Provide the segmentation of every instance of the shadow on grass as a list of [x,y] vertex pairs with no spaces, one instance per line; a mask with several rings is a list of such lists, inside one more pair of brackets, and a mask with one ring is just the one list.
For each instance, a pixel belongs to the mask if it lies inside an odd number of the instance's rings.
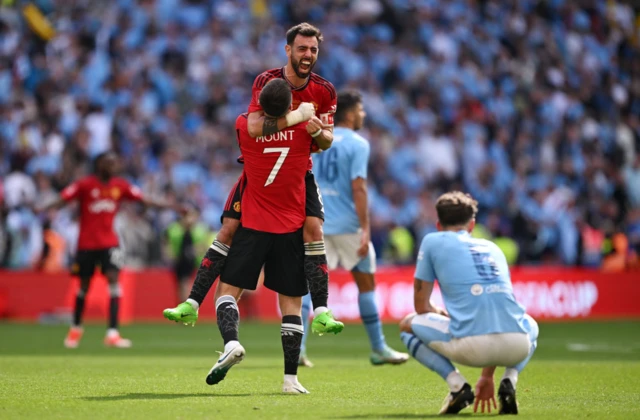
[[251,394],[247,393],[223,394],[205,393],[132,393],[117,395],[80,397],[78,398],[87,401],[111,401],[134,400],[166,400],[197,397],[198,398],[213,398],[236,397],[246,397],[262,395],[262,396],[281,395],[281,393],[277,393],[255,393]]
[[[444,416],[437,414],[426,414],[404,413],[383,414],[377,413],[373,413],[369,414],[360,414],[345,416],[341,416],[333,417],[331,418],[338,419],[373,419],[375,418],[390,419],[421,418],[441,418]],[[472,416],[472,413],[463,413],[456,416],[463,417],[468,417]],[[493,416],[490,413],[489,416]]]

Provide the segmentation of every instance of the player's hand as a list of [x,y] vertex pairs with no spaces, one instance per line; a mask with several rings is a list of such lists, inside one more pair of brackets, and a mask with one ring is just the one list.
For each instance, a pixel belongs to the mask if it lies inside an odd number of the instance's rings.
[[303,120],[301,121],[307,121],[313,117],[315,116],[315,107],[312,103],[306,102],[302,102],[297,109],[301,113]]
[[493,378],[482,376],[478,379],[475,389],[474,413],[477,412],[478,407],[480,404],[481,413],[485,413],[485,407],[487,408],[487,412],[491,414],[491,404],[493,403],[494,410],[498,408],[497,407],[495,396],[495,387]]
[[314,116],[308,121],[308,123],[306,127],[307,132],[311,135],[314,134],[320,130],[324,129],[324,125],[318,117]]
[[361,233],[360,245],[358,249],[357,250],[357,254],[360,258],[364,258],[368,255],[369,251],[370,240],[370,236],[368,232],[363,230],[362,235]]

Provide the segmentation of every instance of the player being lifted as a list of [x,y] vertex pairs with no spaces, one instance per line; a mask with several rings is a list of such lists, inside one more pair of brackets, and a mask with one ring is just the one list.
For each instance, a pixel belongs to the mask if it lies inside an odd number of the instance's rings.
[[[282,68],[269,70],[257,76],[254,82],[247,123],[247,132],[252,137],[272,135],[280,130],[308,121],[307,128],[311,131],[315,145],[323,150],[329,147],[333,139],[333,115],[336,110],[337,95],[331,83],[312,72],[316,62],[323,37],[319,29],[307,23],[302,23],[289,29],[286,35],[287,44],[285,48],[288,58],[287,64]],[[327,306],[328,294],[328,271],[322,227],[324,216],[323,206],[311,167],[313,162],[309,159],[305,180],[306,188],[306,218],[303,231],[305,255],[305,277],[309,286],[314,309],[313,331],[321,334],[330,332],[339,333],[345,325],[335,320]],[[231,192],[224,210],[222,227],[204,258],[196,274],[196,278],[187,301],[174,308],[166,309],[163,314],[167,319],[188,324],[196,324],[199,307],[223,268],[234,234],[240,225],[242,196],[246,181],[244,172]],[[292,92],[292,105],[293,111],[282,117],[277,118],[266,116],[258,100],[261,91],[268,82],[274,79],[285,80]],[[315,116],[316,111],[320,118]]]
[[[416,313],[408,315],[401,323],[401,337],[412,356],[425,366],[439,374],[447,383],[450,389],[440,413],[454,415],[477,399],[474,411],[481,401],[483,413],[486,404],[495,404],[493,375],[497,365],[506,367],[498,392],[501,414],[518,414],[515,389],[519,373],[528,363],[535,350],[539,331],[537,324],[515,300],[506,258],[500,249],[490,241],[472,238],[469,233],[474,229],[477,202],[468,195],[458,192],[442,194],[436,202],[438,232],[426,235],[421,244],[415,274],[414,300]],[[476,396],[466,380],[453,365],[452,361],[467,366],[484,368],[476,386]],[[440,287],[446,311],[431,305],[430,298],[436,278]]]
[[77,348],[83,335],[82,320],[86,297],[96,267],[99,266],[109,283],[110,302],[108,331],[104,341],[105,345],[112,347],[126,348],[131,346],[131,341],[120,336],[118,329],[118,319],[121,290],[118,283],[119,270],[124,258],[124,251],[118,248],[119,243],[118,238],[113,229],[113,220],[123,200],[139,201],[149,206],[168,207],[168,204],[145,198],[137,187],[131,185],[125,179],[117,177],[118,161],[115,153],[110,151],[97,156],[94,161],[95,174],[84,177],[66,187],[61,193],[59,199],[43,207],[40,211],[61,207],[73,200],[78,200],[80,205],[79,221],[80,225],[76,260],[72,267],[72,273],[80,278],[80,287],[76,296],[73,323],[63,344],[68,348]]
[[[238,340],[239,314],[237,301],[244,289],[255,290],[261,269],[264,264],[264,286],[278,293],[282,318],[281,337],[284,356],[284,375],[283,393],[309,393],[297,380],[298,361],[303,331],[301,312],[301,299],[309,291],[304,276],[305,251],[302,240],[306,198],[305,181],[314,127],[298,124],[271,135],[252,138],[248,131],[248,116],[244,113],[235,121],[238,139],[245,161],[246,184],[242,199],[243,206],[240,226],[234,236],[234,245],[230,250],[215,295],[217,322],[224,344],[224,350],[207,377],[207,383],[212,386],[224,379],[228,370],[244,358],[245,350]],[[291,102],[291,91],[287,81],[277,78],[266,83],[258,98],[266,115],[281,116],[288,112]]]
[[[376,268],[376,257],[374,248],[370,241],[370,233],[367,188],[367,170],[370,148],[368,141],[355,132],[363,127],[365,114],[360,93],[353,91],[343,91],[338,94],[338,106],[335,118],[336,125],[332,147],[322,154],[314,155],[313,159],[318,182],[325,206],[326,220],[324,228],[328,265],[329,269],[334,270],[340,265],[351,272],[359,290],[358,302],[361,317],[367,331],[372,351],[370,358],[371,364],[378,365],[387,363],[398,364],[406,362],[410,358],[408,354],[395,351],[386,344],[375,298],[375,286],[374,275]],[[311,303],[307,295],[303,301],[303,320],[308,323],[308,309]],[[305,356],[305,343],[308,334],[304,336],[300,363],[307,366],[312,365]]]

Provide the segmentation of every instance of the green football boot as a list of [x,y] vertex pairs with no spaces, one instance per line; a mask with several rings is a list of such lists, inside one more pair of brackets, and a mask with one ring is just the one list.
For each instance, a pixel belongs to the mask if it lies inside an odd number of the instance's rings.
[[183,302],[174,308],[168,308],[163,311],[163,315],[166,319],[177,322],[181,322],[187,325],[195,326],[195,324],[198,318],[198,312],[191,304],[187,302]]
[[312,332],[317,334],[321,336],[326,333],[331,333],[338,334],[343,330],[344,326],[342,322],[335,320],[331,310],[328,310],[316,316],[315,316],[312,322]]

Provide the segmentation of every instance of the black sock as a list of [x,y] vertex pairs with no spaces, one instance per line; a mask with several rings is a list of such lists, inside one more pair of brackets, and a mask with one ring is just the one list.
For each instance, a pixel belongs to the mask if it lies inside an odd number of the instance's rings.
[[75,302],[73,322],[73,326],[80,326],[82,322],[82,316],[84,311],[85,299],[85,294],[86,292],[80,289],[77,294]]
[[118,318],[119,312],[120,296],[112,296],[110,297],[109,320],[109,329],[118,329]]
[[190,293],[189,298],[194,300],[201,305],[210,289],[221,272],[230,247],[216,240],[215,240],[207,251],[197,271],[196,277]]
[[308,285],[314,309],[320,307],[328,307],[328,284],[329,280],[327,262],[324,243],[323,241],[304,243],[305,251],[305,258],[304,267],[305,275]]
[[282,345],[284,356],[284,371],[285,375],[296,375],[298,368],[298,362],[300,354],[300,350],[303,334],[302,318],[300,316],[290,315],[286,315],[282,317],[281,335]]
[[228,295],[226,295],[219,298],[216,303],[217,323],[225,345],[230,341],[238,341],[239,319],[239,310],[235,298]]

